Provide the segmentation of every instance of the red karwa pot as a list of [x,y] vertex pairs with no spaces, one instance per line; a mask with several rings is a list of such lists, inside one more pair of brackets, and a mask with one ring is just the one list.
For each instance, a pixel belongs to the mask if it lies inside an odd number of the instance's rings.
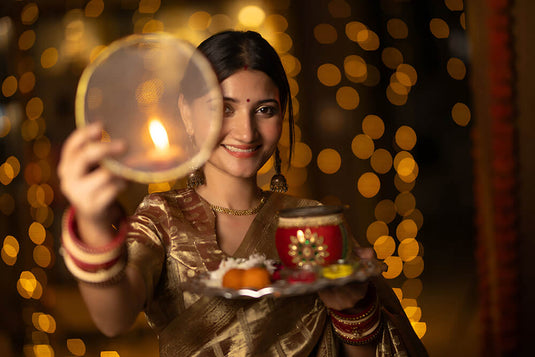
[[312,206],[281,210],[279,214],[278,227],[276,233],[276,247],[280,258],[283,264],[288,267],[303,267],[309,265],[319,265],[323,266],[335,263],[340,259],[346,258],[348,242],[347,233],[344,225],[343,208],[339,206]]

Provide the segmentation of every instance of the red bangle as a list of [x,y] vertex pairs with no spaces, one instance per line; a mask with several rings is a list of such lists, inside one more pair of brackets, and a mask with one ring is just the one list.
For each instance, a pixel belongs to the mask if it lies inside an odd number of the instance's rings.
[[126,235],[126,225],[123,221],[120,225],[119,231],[113,240],[107,244],[99,247],[95,247],[89,246],[79,239],[77,225],[75,217],[75,208],[71,206],[66,213],[66,219],[65,224],[69,234],[72,239],[73,243],[80,249],[88,253],[98,254],[99,253],[105,253],[117,248],[119,246],[125,241]]

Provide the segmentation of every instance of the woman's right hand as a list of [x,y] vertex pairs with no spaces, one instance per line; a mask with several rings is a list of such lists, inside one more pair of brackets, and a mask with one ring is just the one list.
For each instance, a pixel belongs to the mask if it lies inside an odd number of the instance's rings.
[[82,128],[78,129],[69,136],[62,149],[60,161],[58,167],[58,174],[62,192],[74,208],[81,238],[95,244],[105,244],[110,237],[111,224],[115,224],[120,215],[116,200],[117,196],[126,186],[126,181],[99,164],[105,158],[120,154],[126,149],[124,142],[119,141],[113,142],[101,142],[102,124],[94,123]]

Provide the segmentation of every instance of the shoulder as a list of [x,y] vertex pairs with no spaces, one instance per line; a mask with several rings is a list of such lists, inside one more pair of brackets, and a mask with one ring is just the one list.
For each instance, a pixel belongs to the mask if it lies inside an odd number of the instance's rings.
[[180,189],[154,193],[147,195],[138,206],[136,210],[136,214],[141,214],[153,211],[181,211],[182,209],[193,201],[199,200],[199,197],[193,189],[184,188],[186,189]]

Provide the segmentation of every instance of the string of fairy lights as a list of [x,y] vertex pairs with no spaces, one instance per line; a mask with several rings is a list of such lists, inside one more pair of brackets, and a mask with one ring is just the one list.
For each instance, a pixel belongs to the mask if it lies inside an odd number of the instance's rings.
[[[105,10],[106,0],[90,0],[81,8],[70,10],[63,16],[63,40],[55,46],[47,45],[38,29],[40,14],[38,2],[21,1],[19,17],[0,18],[0,42],[9,37],[16,38],[18,67],[1,79],[1,93],[8,104],[0,106],[0,140],[10,142],[23,138],[24,154],[7,153],[7,157],[0,157],[0,214],[9,217],[20,205],[16,187],[23,185],[30,219],[24,236],[5,235],[2,239],[1,260],[6,267],[16,267],[19,272],[15,288],[23,300],[24,318],[28,333],[25,339],[25,356],[47,357],[56,355],[51,336],[57,331],[56,320],[47,310],[50,299],[47,295],[49,272],[56,260],[57,245],[51,229],[58,221],[53,208],[56,193],[53,188],[52,144],[47,131],[47,112],[51,111],[36,89],[41,79],[71,61],[91,62],[107,45],[98,41],[97,23]],[[369,223],[365,234],[376,253],[389,267],[384,276],[388,279],[404,278],[402,284],[394,289],[418,336],[422,339],[427,329],[417,300],[424,288],[420,277],[424,269],[423,247],[417,236],[423,224],[423,214],[417,207],[416,198],[412,191],[419,175],[419,167],[412,152],[417,142],[417,133],[410,125],[404,124],[395,128],[387,126],[382,118],[374,113],[366,113],[362,118],[361,131],[356,133],[350,144],[351,152],[359,159],[369,163],[369,170],[356,178],[356,189],[363,198],[377,200],[374,211],[375,221]],[[170,32],[196,45],[211,34],[227,29],[253,29],[259,32],[275,47],[281,58],[289,79],[296,123],[295,134],[296,141],[291,165],[286,174],[291,191],[297,192],[307,182],[308,168],[314,163],[326,176],[336,173],[342,165],[342,154],[333,148],[321,148],[315,159],[311,147],[302,140],[299,118],[299,77],[302,62],[293,54],[293,39],[288,30],[288,20],[280,14],[270,13],[260,5],[242,6],[239,1],[229,3],[227,11],[217,13],[187,9],[162,11],[160,0],[123,1],[132,12],[132,33]],[[383,47],[377,32],[362,22],[350,20],[351,4],[344,0],[330,0],[326,8],[332,19],[348,19],[342,32],[327,19],[313,28],[313,36],[318,43],[329,46],[343,40],[358,44],[364,53],[348,53],[340,63],[324,62],[316,70],[317,81],[323,86],[337,89],[333,99],[344,111],[355,111],[360,105],[359,87],[379,88],[381,75],[386,72],[368,61],[366,54],[379,51],[382,63],[390,74],[385,96],[394,108],[405,105],[413,87],[418,84],[418,72],[411,64],[406,62],[402,51],[394,46]],[[391,18],[386,21],[387,32],[394,41],[410,38],[409,28],[402,18]],[[470,108],[460,101],[451,107],[451,117],[458,126],[467,126],[471,118]],[[69,338],[58,348],[76,356],[84,356],[88,349],[82,338]],[[449,23],[439,18],[432,18],[428,28],[435,38],[447,40],[450,35]],[[450,58],[445,69],[453,80],[465,80],[466,66],[460,58]],[[397,195],[379,200],[386,175],[393,170]],[[458,14],[461,27],[466,29],[463,0],[444,0],[444,6]],[[269,160],[259,173],[259,183],[267,190],[273,173],[273,160]],[[174,181],[147,185],[147,192],[165,191],[181,183]],[[287,122],[285,121],[280,145],[283,157],[287,157],[289,147]],[[380,147],[379,141],[387,131],[394,133],[394,147]],[[119,357],[119,351],[100,351],[100,357]],[[23,258],[29,254],[32,260]]]

